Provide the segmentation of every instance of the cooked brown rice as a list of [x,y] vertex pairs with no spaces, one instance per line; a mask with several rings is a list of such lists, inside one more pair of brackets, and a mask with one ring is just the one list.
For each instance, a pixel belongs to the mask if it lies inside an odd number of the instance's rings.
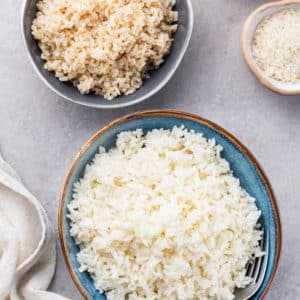
[[176,32],[177,26],[174,22],[178,19],[178,13],[172,10],[176,0],[45,0],[41,0],[37,5],[39,10],[37,16],[32,25],[32,31],[34,38],[38,40],[42,53],[42,58],[46,61],[44,67],[50,71],[54,71],[56,76],[62,81],[71,81],[84,94],[93,92],[97,94],[103,94],[106,99],[110,100],[119,95],[132,93],[141,86],[148,70],[158,68],[163,61],[163,57],[169,52],[172,41],[172,33]]

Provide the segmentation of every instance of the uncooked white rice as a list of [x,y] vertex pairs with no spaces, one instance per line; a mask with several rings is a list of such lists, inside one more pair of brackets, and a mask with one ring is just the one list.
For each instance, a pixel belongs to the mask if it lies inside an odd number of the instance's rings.
[[62,81],[71,81],[83,94],[93,92],[97,94],[103,94],[106,99],[110,100],[119,95],[132,93],[141,86],[148,70],[158,68],[163,61],[163,57],[169,52],[172,41],[172,33],[176,32],[177,26],[174,22],[178,20],[178,13],[172,10],[176,0],[45,0],[41,0],[37,5],[39,10],[37,16],[32,25],[32,35],[39,41],[39,45],[42,51],[42,58],[46,61],[44,67],[50,71],[54,71],[56,76]]
[[253,36],[252,51],[254,59],[260,68],[264,71],[266,75],[275,80],[291,85],[300,83],[300,10],[292,9],[284,9],[266,17],[257,27]]
[[155,129],[144,135],[142,130],[120,133],[117,138],[116,147],[106,152],[102,147],[91,164],[87,166],[83,178],[75,184],[73,199],[68,206],[71,223],[71,234],[80,248],[77,258],[81,266],[80,270],[89,272],[94,280],[96,288],[102,291],[106,291],[107,299],[155,299],[159,300],[186,299],[234,299],[233,293],[234,287],[243,287],[251,281],[246,275],[245,265],[251,257],[261,255],[258,245],[262,232],[258,229],[257,224],[260,213],[255,204],[255,199],[240,187],[239,180],[233,176],[228,162],[221,157],[222,147],[213,140],[207,140],[201,134],[182,128],[175,127],[171,130]]

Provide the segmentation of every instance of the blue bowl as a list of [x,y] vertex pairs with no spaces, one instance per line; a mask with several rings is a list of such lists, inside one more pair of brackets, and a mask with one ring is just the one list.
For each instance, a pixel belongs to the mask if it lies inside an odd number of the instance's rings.
[[59,207],[59,230],[62,248],[63,252],[68,268],[73,279],[85,299],[100,300],[106,299],[104,294],[100,294],[96,289],[92,279],[87,272],[79,273],[79,264],[76,258],[76,255],[79,249],[69,232],[70,226],[67,216],[67,205],[72,199],[73,186],[83,175],[86,165],[91,162],[97,152],[100,145],[108,149],[115,146],[116,136],[122,131],[134,130],[141,127],[145,132],[157,128],[171,129],[175,125],[179,126],[183,124],[187,129],[193,129],[197,132],[202,132],[206,138],[214,138],[224,149],[221,155],[229,162],[235,176],[239,178],[242,187],[252,196],[256,198],[256,204],[262,212],[261,221],[264,230],[269,232],[270,239],[269,256],[266,274],[263,282],[259,290],[251,299],[255,300],[263,299],[269,289],[277,268],[279,260],[281,245],[281,228],[279,214],[274,196],[269,182],[261,168],[253,156],[236,138],[219,126],[209,121],[188,113],[170,110],[152,110],[133,114],[114,121],[100,130],[92,137],[87,142],[81,149],[74,159],[65,179]]

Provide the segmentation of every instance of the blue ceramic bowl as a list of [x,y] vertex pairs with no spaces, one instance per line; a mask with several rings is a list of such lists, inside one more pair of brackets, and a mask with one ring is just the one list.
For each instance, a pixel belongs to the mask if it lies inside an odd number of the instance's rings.
[[235,176],[239,178],[242,186],[252,196],[256,198],[256,203],[258,207],[262,212],[261,223],[265,231],[269,231],[270,239],[270,251],[268,261],[267,270],[264,281],[256,295],[252,299],[254,300],[263,299],[267,292],[274,277],[278,264],[281,246],[281,231],[279,214],[273,193],[270,185],[265,175],[257,162],[250,152],[234,137],[222,128],[211,122],[194,115],[183,112],[167,110],[154,110],[133,114],[114,121],[103,128],[87,141],[74,159],[66,176],[60,201],[59,212],[59,230],[63,253],[69,270],[75,283],[81,292],[85,299],[98,300],[104,300],[106,296],[99,293],[94,286],[93,281],[87,272],[83,273],[79,272],[79,265],[76,258],[76,255],[79,249],[69,232],[70,227],[67,217],[67,205],[72,199],[72,192],[74,183],[82,177],[84,172],[85,166],[90,163],[97,152],[100,145],[107,149],[114,147],[117,134],[123,131],[134,130],[138,128],[148,131],[157,128],[171,129],[175,125],[179,126],[183,124],[187,129],[193,129],[197,132],[202,132],[206,138],[214,138],[218,144],[222,145],[224,149],[222,155],[230,164]]
[[193,25],[193,12],[191,0],[177,0],[175,8],[179,13],[178,28],[173,37],[173,41],[170,53],[164,58],[164,62],[159,69],[150,72],[150,78],[145,80],[142,86],[137,91],[132,94],[119,96],[111,101],[106,100],[103,96],[91,94],[85,95],[80,94],[77,88],[70,83],[62,82],[57,79],[53,73],[44,69],[44,62],[41,58],[41,52],[37,42],[33,37],[31,33],[31,26],[37,12],[36,4],[39,0],[23,0],[22,15],[22,33],[28,55],[33,66],[38,75],[47,86],[64,99],[86,106],[103,109],[108,108],[117,108],[129,106],[145,100],[163,88],[173,75],[181,62],[188,46],[191,37]]

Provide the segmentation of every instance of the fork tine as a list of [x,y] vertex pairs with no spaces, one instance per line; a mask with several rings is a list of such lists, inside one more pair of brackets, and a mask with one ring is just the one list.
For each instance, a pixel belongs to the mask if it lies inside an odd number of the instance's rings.
[[[265,259],[264,260],[265,256],[264,254],[263,256],[256,258],[256,262],[255,267],[253,274],[251,274],[251,276],[253,279],[253,283],[256,283],[258,276],[259,276],[262,263]],[[263,252],[263,248],[266,248],[266,241],[264,244],[264,239],[263,237],[260,241],[260,247]],[[268,237],[267,236],[268,232],[265,237],[265,238],[267,242]]]
[[254,260],[251,264],[250,262],[246,275],[247,273],[247,276],[252,278],[253,271],[255,270],[256,260],[255,258]]
[[[255,257],[252,263],[248,263],[249,265],[247,267],[246,275],[252,278],[256,279],[257,274],[257,270],[259,270],[261,265],[262,257]],[[263,240],[262,238],[259,242],[259,245],[262,250],[263,247]],[[255,281],[254,279],[252,283],[255,283]]]
[[264,256],[262,256],[259,258],[258,259],[254,272],[252,276],[253,280],[253,284],[254,282],[255,284],[260,273],[259,271],[260,271],[262,263],[263,260],[264,262]]
[[252,264],[249,262],[248,262],[245,268],[246,268],[246,276],[251,276],[249,275],[251,270]]
[[266,271],[268,262],[269,250],[269,234],[270,233],[266,232],[265,243],[265,250],[264,248],[265,253],[261,269],[261,272],[257,274],[257,277],[259,278],[255,278],[256,283],[258,287],[261,285],[265,276]]

